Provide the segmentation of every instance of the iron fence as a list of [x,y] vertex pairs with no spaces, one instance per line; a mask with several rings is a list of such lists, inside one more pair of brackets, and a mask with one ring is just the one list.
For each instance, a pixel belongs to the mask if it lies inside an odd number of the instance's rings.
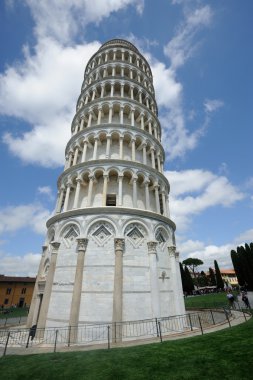
[[[0,351],[5,355],[9,349],[26,348],[40,348],[51,347],[54,352],[60,347],[68,347],[76,345],[88,346],[91,345],[103,345],[109,348],[114,344],[129,342],[136,340],[152,339],[161,341],[173,335],[180,334],[184,334],[188,332],[199,332],[203,334],[205,330],[215,325],[227,323],[230,327],[231,313],[231,309],[227,308],[219,310],[203,310],[200,312],[192,312],[182,315],[158,318],[135,321],[92,324],[82,324],[78,326],[70,326],[66,327],[38,329],[20,328],[0,329]],[[245,320],[248,318],[244,314]]]

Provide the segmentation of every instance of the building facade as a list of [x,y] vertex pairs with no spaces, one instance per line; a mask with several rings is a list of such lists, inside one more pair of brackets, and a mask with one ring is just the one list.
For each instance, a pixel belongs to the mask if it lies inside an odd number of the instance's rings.
[[118,322],[181,314],[185,312],[178,258],[175,243],[175,224],[170,218],[168,196],[171,187],[163,172],[165,156],[161,141],[161,131],[150,66],[134,45],[124,40],[117,39],[106,42],[90,59],[86,67],[82,86],[71,128],[72,136],[66,146],[66,162],[64,170],[58,180],[58,197],[55,214],[47,223],[48,232],[40,264],[27,326],[35,324],[39,327],[76,326],[86,323]]
[[29,307],[31,303],[36,278],[30,277],[20,277],[0,275],[0,308],[21,307]]

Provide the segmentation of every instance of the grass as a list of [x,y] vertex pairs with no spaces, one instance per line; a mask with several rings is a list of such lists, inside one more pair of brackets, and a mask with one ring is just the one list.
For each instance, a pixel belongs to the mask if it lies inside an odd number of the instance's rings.
[[23,356],[7,356],[0,359],[0,366],[1,380],[27,380],[31,378],[35,380],[65,380],[69,379],[80,380],[137,380],[206,379],[236,379],[241,380],[252,379],[253,363],[252,359],[253,351],[253,319],[241,325],[221,331],[202,336],[141,346],[83,352],[57,353]]
[[0,319],[12,318],[26,316],[28,315],[28,311],[27,308],[12,308],[7,310],[11,311],[10,312],[6,314],[0,313]]
[[188,297],[185,298],[185,304],[186,308],[209,308],[216,307],[220,306],[220,307],[224,306],[228,306],[228,301],[226,295],[227,294],[223,292],[221,293],[212,293],[204,295]]

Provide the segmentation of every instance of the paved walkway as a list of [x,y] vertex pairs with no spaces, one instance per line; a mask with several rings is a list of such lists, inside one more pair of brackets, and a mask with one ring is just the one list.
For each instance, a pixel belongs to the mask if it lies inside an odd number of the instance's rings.
[[[252,316],[249,314],[241,312],[237,310],[232,310],[232,318],[228,321],[204,329],[203,334],[209,333],[222,330],[226,328],[232,327],[245,322],[245,321],[250,319]],[[26,355],[35,354],[50,353],[54,352],[54,346],[47,347],[29,346],[29,348],[21,347],[8,347],[6,354],[9,355]],[[72,345],[69,347],[66,345],[58,345],[55,351],[60,352],[88,351],[99,349],[108,349],[108,344],[98,344],[96,345]],[[133,346],[141,345],[160,342],[160,337],[155,337],[155,338],[135,340],[114,344],[110,343],[110,348]],[[202,335],[201,329],[194,329],[193,331],[189,331],[181,333],[171,334],[162,336],[162,340],[164,341],[182,339],[198,335]],[[0,349],[0,355],[2,356],[4,352],[4,348],[3,345]]]

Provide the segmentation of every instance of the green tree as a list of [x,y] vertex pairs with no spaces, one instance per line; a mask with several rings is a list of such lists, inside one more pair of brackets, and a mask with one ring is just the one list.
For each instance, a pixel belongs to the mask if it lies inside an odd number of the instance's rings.
[[189,258],[185,260],[184,259],[183,264],[188,267],[189,267],[193,274],[196,284],[198,284],[198,279],[197,281],[195,269],[199,266],[203,264],[203,261],[197,258]]
[[216,280],[214,272],[214,271],[210,266],[209,271],[209,277],[210,285],[212,286],[216,286]]
[[236,251],[235,250],[231,250],[231,257],[232,261],[238,280],[239,285],[242,286],[246,286],[249,290],[253,290],[253,243],[247,244],[246,242],[245,247],[241,246],[237,246]]
[[186,265],[184,268],[186,284],[186,292],[191,294],[194,289],[194,285],[193,280],[189,271],[188,267]]
[[219,289],[223,289],[224,287],[224,283],[221,276],[220,270],[218,264],[216,260],[214,260],[215,273],[216,279],[217,288]]
[[199,277],[198,278],[198,282],[201,287],[209,286],[208,285],[208,279],[204,271],[201,271],[201,273]]

